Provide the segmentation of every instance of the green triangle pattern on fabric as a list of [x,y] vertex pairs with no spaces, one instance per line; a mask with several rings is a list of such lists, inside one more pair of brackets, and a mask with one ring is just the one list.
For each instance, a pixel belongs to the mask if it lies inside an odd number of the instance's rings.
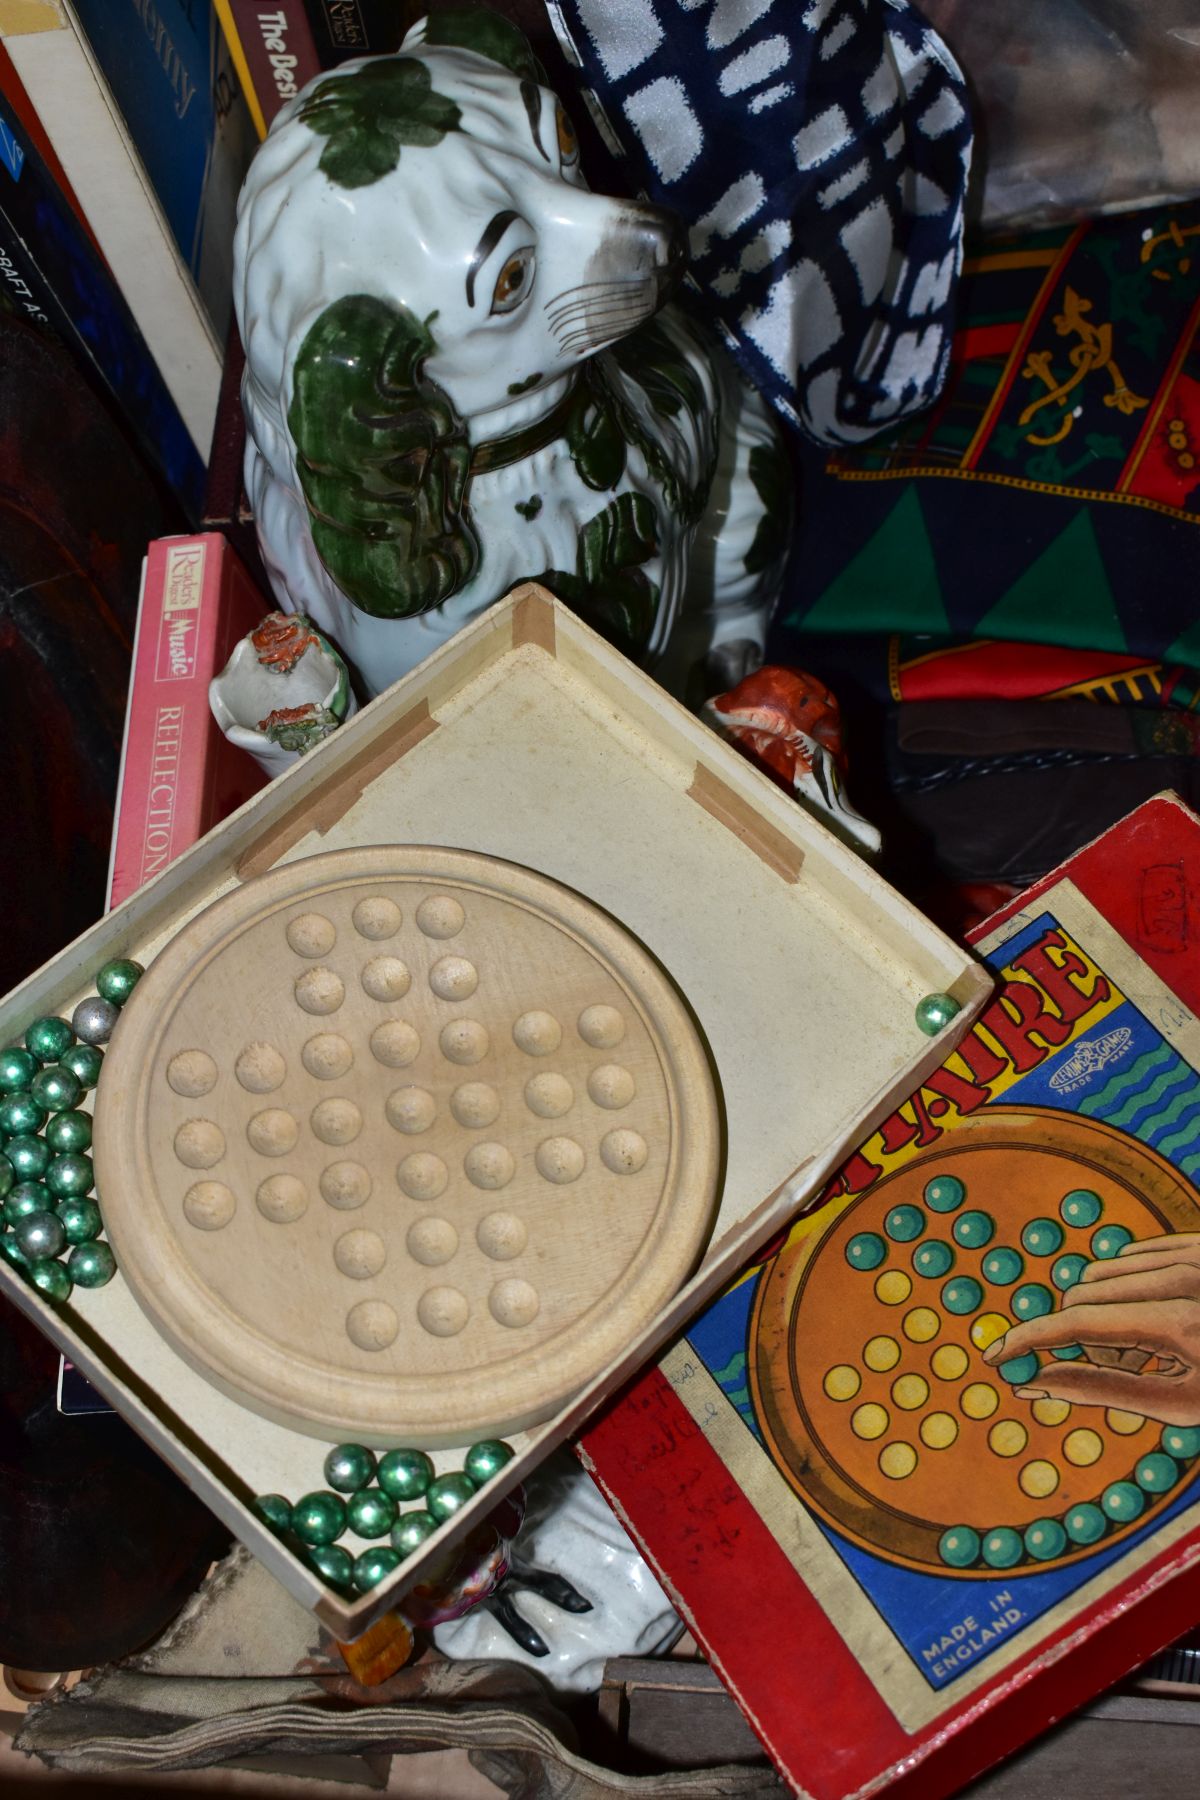
[[1082,508],[1070,523],[973,627],[972,635],[1115,652],[1126,652],[1127,644],[1089,512]]
[[793,614],[786,622],[793,628],[810,633],[950,633],[935,560],[916,486],[911,484],[872,536],[805,613]]
[[[1200,669],[1200,620],[1186,629],[1164,652],[1162,660],[1166,663],[1177,663],[1192,669]],[[1176,703],[1173,699],[1173,704],[1191,704],[1182,700]]]

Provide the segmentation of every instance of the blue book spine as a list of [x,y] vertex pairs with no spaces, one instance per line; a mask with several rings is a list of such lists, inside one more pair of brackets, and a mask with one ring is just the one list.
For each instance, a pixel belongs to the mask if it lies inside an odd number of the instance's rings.
[[258,140],[211,0],[72,0],[74,11],[162,207],[178,247],[193,275],[220,342],[227,338],[232,310],[232,246],[238,190]]
[[205,468],[146,343],[111,274],[87,238],[36,149],[0,97],[0,305],[56,336],[74,352],[86,377],[107,396],[127,430],[179,498],[193,520],[202,510]]

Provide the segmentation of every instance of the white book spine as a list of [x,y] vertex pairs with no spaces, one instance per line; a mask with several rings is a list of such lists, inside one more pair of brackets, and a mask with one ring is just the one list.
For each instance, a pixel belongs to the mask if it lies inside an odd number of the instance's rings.
[[143,335],[200,456],[207,462],[218,401],[223,353],[201,301],[193,278],[176,245],[160,204],[98,68],[63,6],[45,7],[46,29],[6,30],[0,14],[0,35],[80,202],[123,295]]

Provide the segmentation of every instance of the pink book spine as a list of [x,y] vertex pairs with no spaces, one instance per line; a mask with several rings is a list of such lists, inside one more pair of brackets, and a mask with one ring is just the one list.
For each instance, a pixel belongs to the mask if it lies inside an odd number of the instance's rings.
[[208,687],[238,641],[270,607],[219,532],[152,541],[145,559],[123,747],[109,879],[109,906],[116,906],[162,870],[265,780],[250,757],[226,744],[209,710]]

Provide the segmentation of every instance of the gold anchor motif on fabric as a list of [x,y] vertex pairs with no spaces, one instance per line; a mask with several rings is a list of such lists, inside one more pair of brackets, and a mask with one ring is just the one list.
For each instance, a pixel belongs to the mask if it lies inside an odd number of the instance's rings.
[[[1080,340],[1068,353],[1073,373],[1063,380],[1052,370],[1052,350],[1030,352],[1022,373],[1024,379],[1039,379],[1049,390],[1027,406],[1018,419],[1019,428],[1025,429],[1044,408],[1062,404],[1074,390],[1094,372],[1107,371],[1113,389],[1102,398],[1105,405],[1129,416],[1149,403],[1129,390],[1113,357],[1113,331],[1111,323],[1094,324],[1085,316],[1092,311],[1092,302],[1081,298],[1070,286],[1065,291],[1063,309],[1052,321],[1059,337],[1076,337]],[[1057,429],[1045,437],[1027,433],[1027,442],[1043,448],[1065,440],[1075,424],[1075,411],[1068,411]]]
[[[1173,244],[1178,251],[1185,251],[1187,240],[1200,234],[1200,225],[1183,228],[1172,218],[1166,230],[1156,235],[1146,232],[1140,254],[1141,263],[1147,264],[1156,256],[1159,248],[1167,244]],[[1176,271],[1183,275],[1189,274],[1192,266],[1192,256],[1188,254],[1180,257],[1176,265]],[[1156,268],[1151,271],[1153,279],[1170,282],[1173,277],[1170,269]]]

